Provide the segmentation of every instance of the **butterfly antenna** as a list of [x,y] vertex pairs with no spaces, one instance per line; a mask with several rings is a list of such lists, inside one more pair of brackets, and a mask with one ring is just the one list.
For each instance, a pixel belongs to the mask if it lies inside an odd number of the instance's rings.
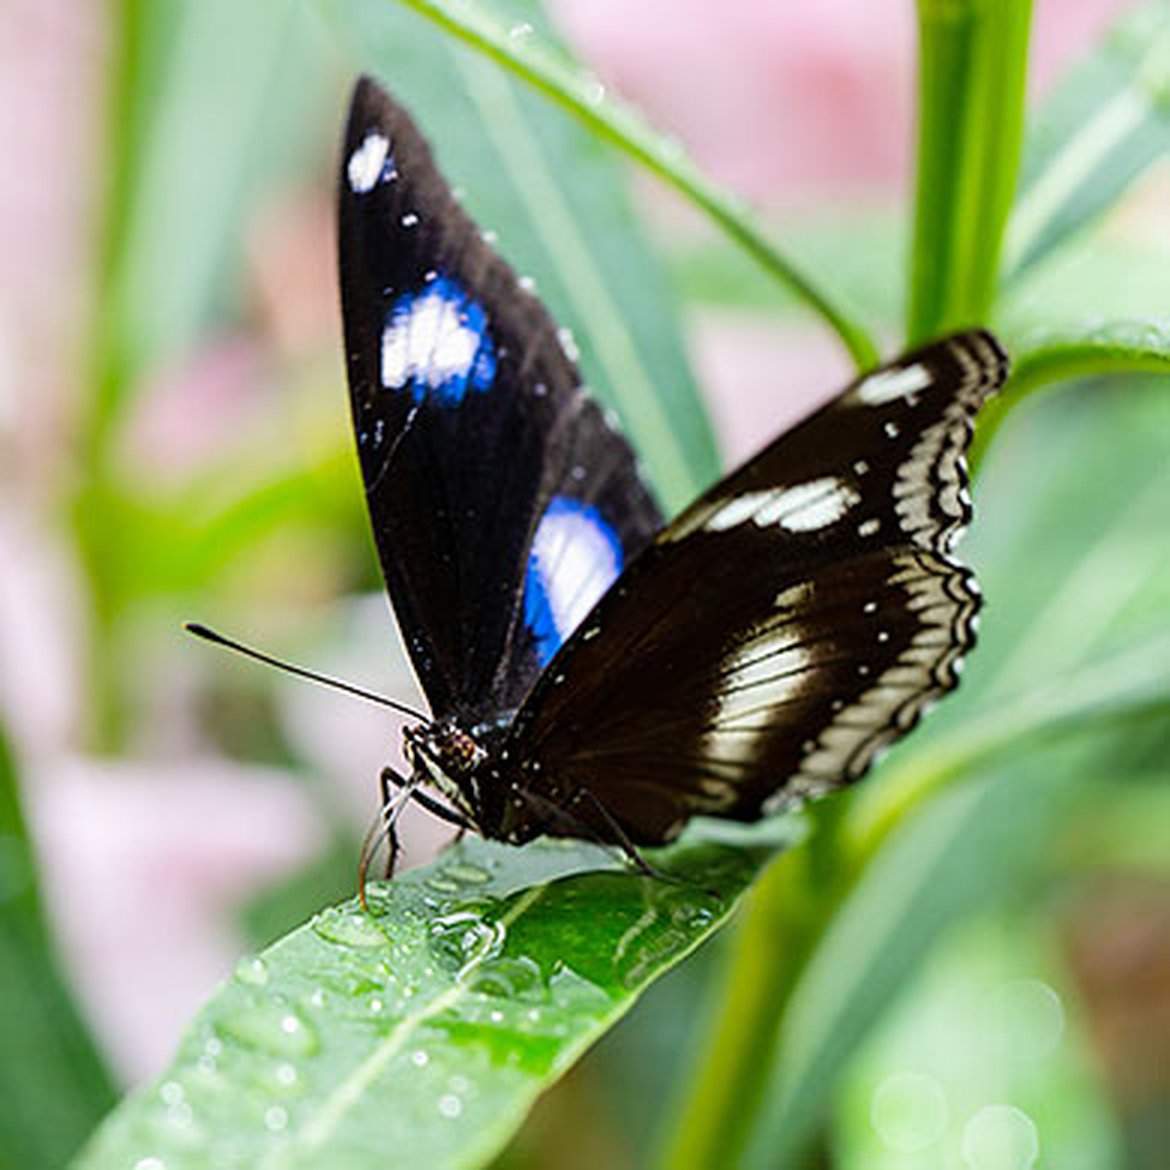
[[432,723],[428,716],[410,706],[335,678],[281,660],[219,633],[200,623],[188,622],[184,626],[187,632],[210,643],[218,645],[282,671],[355,696],[385,707],[427,724]]

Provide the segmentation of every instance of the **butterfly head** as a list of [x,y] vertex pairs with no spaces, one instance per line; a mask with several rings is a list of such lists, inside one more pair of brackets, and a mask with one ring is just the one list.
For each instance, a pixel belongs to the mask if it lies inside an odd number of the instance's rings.
[[478,785],[475,780],[475,771],[489,754],[471,735],[449,721],[406,726],[403,733],[405,753],[415,776],[436,790],[473,822],[479,819]]

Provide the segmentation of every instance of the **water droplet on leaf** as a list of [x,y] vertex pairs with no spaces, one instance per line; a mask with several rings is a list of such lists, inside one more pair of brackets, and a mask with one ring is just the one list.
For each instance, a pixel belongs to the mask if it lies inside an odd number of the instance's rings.
[[261,957],[243,958],[238,964],[235,971],[236,979],[240,982],[255,986],[264,986],[268,981],[269,974],[267,964]]
[[316,1051],[319,1042],[315,1031],[297,1012],[275,1005],[263,1005],[231,1013],[217,1022],[216,1027],[220,1034],[252,1048],[263,1050],[279,1056],[293,1057],[309,1055]]
[[[469,863],[461,862],[447,865],[443,871],[445,875],[457,882],[470,885],[482,884],[490,880],[490,872],[476,865]],[[521,277],[519,283],[523,286],[525,279],[532,283],[530,278]]]
[[459,976],[460,982],[471,991],[490,996],[507,999],[546,1000],[547,994],[539,967],[532,960],[525,958],[500,957],[481,962],[464,969]]
[[320,913],[313,921],[313,929],[321,937],[328,941],[359,948],[370,948],[384,946],[388,941],[385,931],[368,915],[337,910],[331,908]]

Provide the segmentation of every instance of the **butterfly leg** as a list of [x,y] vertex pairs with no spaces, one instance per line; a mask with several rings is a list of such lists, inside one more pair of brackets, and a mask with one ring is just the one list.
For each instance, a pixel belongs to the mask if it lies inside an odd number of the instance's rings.
[[[461,835],[468,830],[475,830],[476,826],[465,817],[416,788],[411,788],[410,799],[441,820],[458,828]],[[390,799],[388,784],[392,784],[401,789],[409,783],[400,774],[387,767],[382,773],[380,778],[384,803]]]
[[588,803],[590,807],[599,817],[612,835],[612,843],[616,843],[628,860],[632,862],[638,870],[647,876],[663,881],[674,882],[679,880],[651,865],[642,855],[621,826],[605,806],[591,790],[581,786],[568,802],[569,807],[579,803]]
[[392,785],[401,792],[406,791],[407,780],[391,768],[387,767],[382,770],[379,777],[383,803],[381,811],[387,845],[387,857],[384,876],[387,880],[392,878],[400,852],[400,843],[396,825],[398,810],[392,806],[395,799],[400,799],[403,804],[409,796],[400,798],[392,790]]
[[385,872],[386,879],[392,877],[400,850],[396,824],[398,818],[409,801],[414,796],[419,780],[412,778],[408,780],[390,768],[385,768],[380,775],[380,784],[383,801],[376,818],[364,840],[360,857],[358,876],[359,899],[364,910],[370,911],[365,894],[370,864],[382,840],[387,841],[388,854]]

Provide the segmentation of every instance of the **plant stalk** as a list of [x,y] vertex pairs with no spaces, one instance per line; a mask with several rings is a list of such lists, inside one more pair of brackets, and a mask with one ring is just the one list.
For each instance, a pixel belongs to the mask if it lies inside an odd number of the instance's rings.
[[942,333],[987,323],[996,293],[1005,226],[1016,188],[1023,138],[1031,0],[919,0],[919,62],[916,202],[907,326],[908,341],[914,345]]

